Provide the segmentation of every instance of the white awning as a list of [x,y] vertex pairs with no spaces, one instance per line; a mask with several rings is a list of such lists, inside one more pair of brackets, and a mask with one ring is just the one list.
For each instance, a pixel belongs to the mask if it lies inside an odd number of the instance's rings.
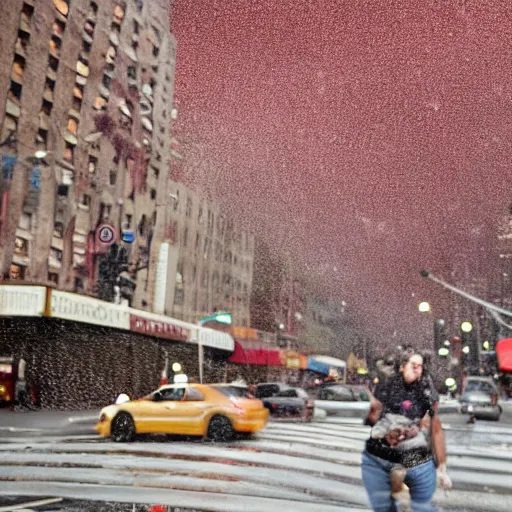
[[201,345],[219,349],[228,351],[232,352],[234,349],[234,340],[229,334],[211,329],[202,327],[199,327],[199,341]]

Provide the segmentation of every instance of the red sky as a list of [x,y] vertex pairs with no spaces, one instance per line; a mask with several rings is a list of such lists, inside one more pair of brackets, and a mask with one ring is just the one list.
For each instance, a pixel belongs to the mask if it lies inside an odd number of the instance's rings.
[[[210,171],[191,178],[192,184],[211,193],[250,220],[256,233],[276,244],[286,244],[314,265],[323,264],[330,269],[326,279],[361,321],[362,329],[388,337],[395,329],[402,336],[413,338],[420,333],[413,311],[420,296],[436,302],[439,292],[419,278],[418,269],[426,267],[443,274],[463,246],[471,248],[466,257],[479,264],[479,271],[492,274],[497,269],[491,254],[492,237],[489,226],[512,200],[511,188],[512,96],[512,4],[507,0],[257,0],[176,0],[172,23],[178,42],[176,97],[180,108],[179,135],[202,143]],[[470,237],[471,229],[484,225],[484,242],[475,244]]]

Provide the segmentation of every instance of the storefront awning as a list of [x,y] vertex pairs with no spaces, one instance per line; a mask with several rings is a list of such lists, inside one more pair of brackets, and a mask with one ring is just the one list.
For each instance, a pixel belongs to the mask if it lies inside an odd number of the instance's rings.
[[500,371],[508,372],[512,372],[512,338],[499,340],[496,346],[496,352]]
[[268,347],[264,347],[260,345],[252,345],[236,339],[234,351],[228,360],[231,363],[272,366],[282,366],[281,355],[279,350]]
[[329,375],[331,368],[338,369],[346,369],[346,362],[342,360],[335,358],[327,356],[310,356],[308,359],[308,364],[307,369],[313,371],[327,375]]

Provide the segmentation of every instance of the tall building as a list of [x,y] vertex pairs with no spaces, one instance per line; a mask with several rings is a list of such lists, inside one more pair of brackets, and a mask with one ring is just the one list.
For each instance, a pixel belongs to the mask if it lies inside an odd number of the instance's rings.
[[170,253],[172,257],[168,258],[167,291],[166,313],[173,317],[193,322],[216,311],[227,311],[231,313],[234,325],[250,326],[250,298],[252,289],[254,250],[254,236],[243,230],[230,218],[223,214],[219,206],[182,184],[168,181],[167,237],[171,242]]
[[[103,284],[110,282],[120,284],[125,296],[133,306],[151,310],[154,301],[156,270],[161,243],[165,237],[170,130],[176,51],[176,41],[170,32],[168,0],[12,0],[1,21],[0,56],[4,64],[0,70],[0,90],[6,91],[0,103],[2,174],[0,178],[0,270],[3,275],[41,283],[53,282],[58,288],[93,294],[112,300],[114,292]],[[118,260],[117,275],[108,275],[102,262]],[[124,284],[118,277],[124,272]]]

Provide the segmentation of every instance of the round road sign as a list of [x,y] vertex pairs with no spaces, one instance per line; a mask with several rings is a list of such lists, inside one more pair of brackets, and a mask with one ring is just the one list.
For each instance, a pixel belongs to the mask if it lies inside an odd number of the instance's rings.
[[113,243],[116,239],[115,230],[111,225],[106,224],[99,227],[97,231],[98,240],[105,245],[109,245]]

